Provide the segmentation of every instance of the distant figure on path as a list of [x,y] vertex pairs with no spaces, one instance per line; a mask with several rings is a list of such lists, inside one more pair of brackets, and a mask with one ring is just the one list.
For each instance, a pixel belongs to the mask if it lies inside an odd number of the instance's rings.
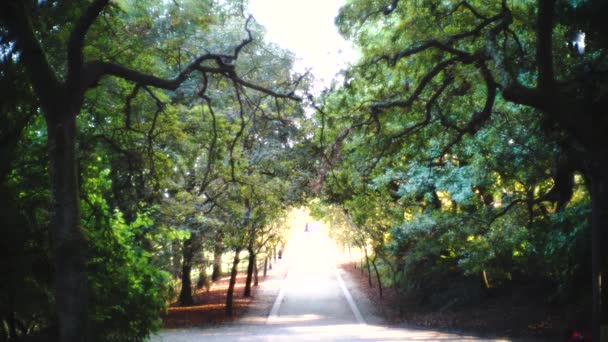
[[305,225],[305,230],[303,231],[308,232],[309,231],[308,228],[308,221]]

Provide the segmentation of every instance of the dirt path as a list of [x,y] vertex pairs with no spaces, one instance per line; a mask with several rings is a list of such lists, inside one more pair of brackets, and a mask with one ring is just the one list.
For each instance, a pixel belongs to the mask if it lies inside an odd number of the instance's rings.
[[258,291],[252,306],[242,320],[214,327],[164,330],[152,337],[152,341],[333,341],[483,341],[474,337],[423,330],[393,328],[383,325],[381,319],[374,315],[372,306],[358,295],[356,288],[347,273],[336,267],[337,253],[331,241],[317,229],[309,232],[298,232],[294,234],[284,254],[284,258],[276,265],[271,274]]

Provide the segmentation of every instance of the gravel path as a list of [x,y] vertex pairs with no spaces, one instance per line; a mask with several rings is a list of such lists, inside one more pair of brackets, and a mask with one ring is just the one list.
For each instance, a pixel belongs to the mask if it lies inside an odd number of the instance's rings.
[[150,339],[154,342],[166,341],[177,342],[210,341],[507,341],[505,340],[485,340],[469,336],[443,333],[434,331],[386,327],[378,316],[374,314],[373,306],[361,295],[347,273],[336,268],[337,252],[332,242],[319,231],[295,233],[286,249],[283,259],[279,261],[258,290],[252,306],[241,320],[231,323],[215,327],[164,330]]

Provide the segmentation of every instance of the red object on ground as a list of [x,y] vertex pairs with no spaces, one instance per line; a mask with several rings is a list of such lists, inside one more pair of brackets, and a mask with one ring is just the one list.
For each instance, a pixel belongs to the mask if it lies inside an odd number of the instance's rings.
[[592,341],[591,333],[587,330],[574,330],[570,336],[568,340],[573,342],[575,341],[579,341],[588,342]]

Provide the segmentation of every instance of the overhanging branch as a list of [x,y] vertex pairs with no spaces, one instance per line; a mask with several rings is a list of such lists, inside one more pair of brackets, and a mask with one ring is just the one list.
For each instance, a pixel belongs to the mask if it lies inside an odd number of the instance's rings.
[[[105,76],[112,76],[121,78],[143,86],[149,86],[173,91],[186,81],[191,74],[197,70],[203,73],[216,73],[230,78],[244,85],[261,90],[266,90],[261,87],[254,86],[236,76],[234,63],[242,49],[253,41],[252,33],[248,26],[252,19],[250,15],[245,24],[245,28],[248,37],[236,46],[233,55],[208,53],[199,56],[184,68],[175,78],[169,79],[159,77],[132,69],[122,65],[103,61],[95,61],[87,63],[83,66],[82,79],[84,88],[95,87],[101,78]],[[82,46],[87,30],[97,17],[109,0],[96,0],[79,20],[71,34],[69,48],[70,70],[74,73],[80,69],[79,64],[82,59]],[[215,62],[215,68],[204,64],[209,61]],[[274,97],[283,95],[268,90]]]
[[380,59],[388,60],[393,65],[401,59],[407,57],[432,49],[436,49],[463,58],[471,57],[473,55],[468,52],[454,48],[452,45],[457,42],[463,39],[475,36],[481,36],[482,31],[491,24],[500,20],[505,16],[504,11],[492,17],[487,19],[486,19],[471,30],[462,32],[448,37],[445,41],[441,41],[434,39],[429,40],[416,47],[410,48],[399,52],[393,55],[392,57],[384,56]]
[[369,107],[372,112],[376,112],[396,107],[402,108],[406,108],[411,106],[420,96],[420,95],[432,80],[440,73],[461,60],[460,58],[455,57],[450,59],[443,61],[439,63],[430,71],[423,77],[418,85],[414,91],[407,99],[403,100],[386,101],[382,102],[376,102],[370,105]]

